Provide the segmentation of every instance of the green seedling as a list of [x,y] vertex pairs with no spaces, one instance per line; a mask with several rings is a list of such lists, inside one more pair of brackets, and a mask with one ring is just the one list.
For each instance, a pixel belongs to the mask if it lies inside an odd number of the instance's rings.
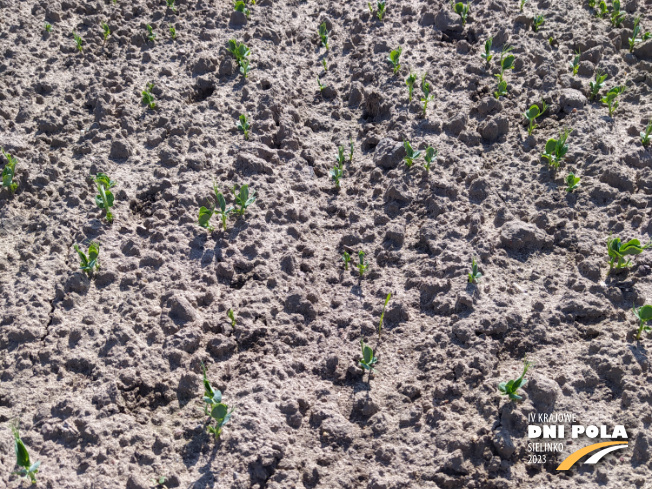
[[332,169],[331,169],[329,173],[332,179],[335,183],[336,184],[336,188],[340,189],[340,179],[343,178],[343,169],[338,166],[336,166]]
[[566,143],[568,137],[571,132],[571,129],[565,129],[560,135],[558,139],[551,138],[546,142],[544,153],[541,154],[542,157],[548,160],[549,165],[554,168],[558,168],[568,150],[568,146]]
[[39,461],[32,463],[28,452],[20,436],[17,423],[10,425],[14,439],[14,446],[16,457],[16,464],[20,469],[12,473],[26,478],[30,480],[32,484],[36,484],[36,475],[39,471],[40,463]]
[[639,326],[637,330],[636,339],[640,340],[642,332],[648,332],[652,331],[652,327],[648,326],[647,323],[652,320],[652,305],[644,305],[637,308],[638,307],[633,306],[633,311],[635,315],[639,321]]
[[478,266],[476,260],[472,256],[472,267],[471,271],[468,275],[468,282],[472,284],[475,284],[481,278],[483,274],[479,271]]
[[112,181],[105,173],[98,173],[94,179],[98,192],[95,198],[96,205],[100,208],[106,210],[106,218],[108,222],[112,222],[113,216],[110,209],[114,204],[114,196],[110,189],[115,186],[116,182]]
[[337,158],[338,166],[342,168],[345,161],[344,148],[341,144],[339,147],[338,145],[338,153]]
[[322,22],[319,27],[319,34],[321,41],[322,45],[324,46],[326,50],[329,50],[328,37],[328,32],[327,27],[325,22]]
[[541,110],[536,104],[531,106],[524,114],[525,118],[528,119],[529,123],[528,132],[530,136],[536,127],[535,120],[539,117],[545,112],[547,108],[547,104],[542,100],[542,105]]
[[461,2],[459,2],[455,3],[453,0],[452,4],[454,12],[460,15],[463,25],[464,26],[466,25],[467,19],[470,12],[470,8],[468,4],[466,5]]
[[631,259],[625,259],[625,256],[633,255],[637,255],[652,246],[652,240],[645,245],[642,245],[638,239],[633,239],[625,243],[621,243],[621,238],[609,238],[607,241],[607,246],[609,258],[609,273],[613,269],[621,269],[631,266]]
[[205,414],[210,416],[215,422],[214,426],[208,426],[207,431],[215,436],[215,440],[220,437],[223,428],[231,418],[235,407],[229,410],[227,405],[222,402],[222,393],[217,389],[213,389],[206,377],[206,368],[202,361],[203,377],[203,381],[205,390],[203,398],[205,405]]
[[240,67],[240,71],[246,79],[247,75],[250,70],[250,66],[249,59],[250,51],[248,47],[244,44],[232,39],[228,41],[228,51],[234,56]]
[[519,378],[514,380],[511,380],[507,382],[501,382],[498,387],[501,394],[508,395],[511,400],[515,401],[522,400],[522,396],[516,394],[517,390],[524,385],[528,381],[524,378],[528,370],[533,364],[525,359],[523,372]]
[[171,25],[169,25],[169,31],[170,35],[173,40],[176,40],[177,36],[177,33],[175,27]]
[[15,168],[17,163],[17,159],[3,149],[0,149],[7,162],[3,169],[1,176],[2,180],[2,186],[10,190],[11,194],[18,188],[18,184],[14,182],[15,172]]
[[588,6],[592,8],[594,8],[596,4],[595,3],[596,0],[588,0]]
[[148,32],[147,37],[148,41],[155,41],[156,37],[156,36],[151,25],[147,24],[146,27],[146,28]]
[[238,129],[243,132],[243,133],[245,140],[249,140],[249,134],[250,124],[245,114],[242,114],[239,116],[239,120],[236,125],[237,129]]
[[426,171],[430,171],[431,167],[431,165],[436,159],[438,155],[438,150],[432,147],[433,146],[428,146],[425,151],[424,159],[425,161],[424,167]]
[[409,97],[409,102],[413,101],[412,100],[414,85],[417,79],[417,75],[413,73],[410,73],[408,77],[406,78],[405,82],[408,87]]
[[393,74],[397,74],[400,69],[400,64],[399,59],[402,52],[402,48],[400,46],[396,49],[391,51],[388,57],[388,60],[392,63],[393,69]]
[[607,5],[605,1],[601,0],[598,5],[599,11],[595,15],[599,18],[604,18],[607,14],[608,13],[607,9]]
[[359,276],[362,277],[364,273],[368,270],[368,264],[364,262],[365,252],[361,250],[358,252],[359,258],[359,263],[355,266],[357,267],[359,272]]
[[231,323],[232,328],[235,329],[236,323],[236,321],[234,313],[232,309],[230,307],[227,312],[227,316]]
[[250,11],[245,2],[241,0],[239,0],[234,2],[234,9],[235,11],[244,13],[247,18],[250,16]]
[[175,0],[166,0],[166,2],[167,8],[176,13],[177,10],[174,4],[175,4]]
[[601,100],[601,102],[607,105],[609,112],[609,116],[612,117],[619,105],[619,101],[617,99],[618,96],[625,91],[626,87],[624,86],[616,86],[609,90],[605,96]]
[[103,32],[104,41],[106,42],[111,33],[109,26],[104,22],[102,22],[101,25]]
[[632,53],[634,49],[636,43],[640,43],[649,39],[652,37],[652,33],[646,31],[640,38],[639,35],[641,34],[640,23],[640,16],[635,18],[632,37],[628,38],[629,45],[630,49],[630,53]]
[[514,69],[515,56],[511,54],[507,54],[514,48],[506,44],[501,51],[500,64],[500,73],[495,75],[498,79],[498,86],[496,92],[493,93],[497,99],[501,96],[505,96],[507,93],[507,83],[504,79],[504,74],[506,70]]
[[344,262],[344,270],[347,271],[349,270],[349,263],[351,259],[351,255],[346,251],[344,251],[342,257],[342,258]]
[[508,95],[507,94],[507,82],[503,80],[504,81],[499,81],[497,88],[497,89],[494,93],[496,99],[499,99],[499,97]]
[[45,31],[48,33],[50,33],[52,29],[52,25],[49,23],[45,23]]
[[567,186],[566,190],[569,194],[570,193],[577,188],[578,188],[581,178],[580,177],[576,177],[573,173],[569,173],[566,178],[565,181]]
[[99,252],[100,245],[95,242],[90,242],[88,250],[88,256],[75,243],[74,248],[79,256],[80,260],[80,269],[86,272],[90,277],[93,271],[100,268],[99,259],[98,260]]
[[420,158],[421,152],[417,150],[415,151],[412,147],[409,141],[405,140],[403,144],[406,154],[404,158],[406,164],[409,168],[414,164],[414,160]]
[[570,67],[574,76],[576,76],[578,72],[581,53],[580,49],[576,52],[572,62],[570,63]]
[[379,338],[381,337],[383,321],[384,321],[384,316],[387,305],[390,300],[393,294],[389,293],[388,294],[385,300],[380,318],[378,329],[378,332]]
[[142,97],[141,102],[146,105],[147,105],[150,110],[154,110],[156,107],[154,96],[151,91],[154,87],[154,83],[148,83],[145,89],[141,93]]
[[646,147],[650,144],[650,140],[651,140],[650,136],[652,133],[652,120],[651,120],[646,127],[644,131],[640,132],[641,144],[645,147]]
[[604,84],[604,83],[608,76],[608,74],[606,74],[600,70],[597,70],[595,74],[595,81],[590,81],[590,100],[594,100],[598,95],[600,91]]
[[538,33],[539,28],[545,23],[545,19],[543,15],[538,15],[534,17],[533,18],[533,30]]
[[433,100],[434,100],[435,96],[431,94],[431,84],[428,82],[426,80],[427,73],[425,73],[422,78],[421,83],[421,87],[424,97],[420,99],[423,104],[423,112],[424,116],[426,115],[428,103]]
[[251,195],[250,197],[249,186],[246,184],[241,186],[239,190],[237,191],[235,186],[233,187],[232,192],[235,198],[235,203],[238,208],[235,209],[236,214],[240,216],[244,216],[247,208],[256,201],[255,190],[251,189]]
[[552,36],[551,35],[548,39],[549,44],[551,47],[552,48],[558,47],[558,43],[556,39]]
[[362,352],[362,358],[358,362],[359,366],[371,373],[375,372],[374,365],[378,362],[378,358],[374,354],[373,350],[370,346],[366,345],[362,338],[360,341]]
[[325,58],[322,58],[322,65],[325,72],[328,72],[327,62]]
[[521,13],[523,10],[524,6],[527,2],[529,0],[520,0],[520,2],[519,6]]
[[166,485],[165,484],[167,480],[166,476],[161,476],[150,480],[156,487],[160,487],[162,489],[168,489]]
[[[378,19],[378,20],[382,21],[386,12],[386,0],[379,0],[375,3],[377,3],[377,7],[376,12],[375,14]],[[368,6],[368,7],[372,15],[374,15],[374,10],[371,3],[369,1]]]
[[626,14],[620,10],[621,5],[620,0],[612,0],[612,6],[611,23],[613,27],[619,27],[625,18]]
[[199,225],[211,231],[215,230],[210,224],[210,220],[213,215],[218,215],[221,221],[223,230],[226,231],[227,227],[227,220],[230,214],[234,211],[234,207],[232,206],[227,207],[225,197],[219,190],[216,183],[214,181],[213,187],[215,198],[215,203],[209,208],[202,206],[199,211],[198,222]]
[[327,87],[327,85],[322,84],[322,83],[319,76],[318,75],[317,79],[320,92],[321,94]]
[[485,52],[481,54],[481,57],[485,60],[488,65],[493,57],[493,54],[491,54],[493,40],[492,36],[485,41],[484,47],[485,51]]
[[83,50],[83,40],[78,34],[73,31],[73,37],[76,44],[77,50],[81,53]]

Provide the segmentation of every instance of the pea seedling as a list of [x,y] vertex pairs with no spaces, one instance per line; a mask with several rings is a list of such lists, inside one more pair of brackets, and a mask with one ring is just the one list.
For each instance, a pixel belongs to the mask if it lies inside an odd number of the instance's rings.
[[100,268],[99,259],[98,260],[100,245],[95,242],[90,242],[88,250],[88,256],[75,243],[74,248],[79,256],[80,260],[80,269],[86,272],[90,277],[93,271]]
[[73,31],[73,37],[76,44],[77,50],[81,53],[83,50],[83,40],[78,34]]
[[506,96],[508,92],[507,91],[507,85],[506,81],[502,80],[504,81],[499,81],[496,91],[494,93],[496,99],[498,99],[502,96]]
[[547,104],[543,100],[541,101],[542,107],[540,110],[537,104],[531,106],[524,114],[525,118],[528,119],[529,123],[528,131],[528,135],[531,135],[534,129],[537,127],[535,123],[536,118],[540,117],[547,109]]
[[640,38],[639,35],[641,34],[640,23],[640,16],[637,16],[634,22],[633,31],[632,37],[628,38],[629,45],[630,49],[630,53],[632,53],[634,49],[636,43],[640,43],[649,39],[652,37],[652,33],[646,31]]
[[323,58],[322,61],[322,65],[325,72],[327,72],[328,71],[327,62],[325,58]]
[[358,252],[359,258],[359,263],[355,266],[357,266],[359,272],[359,276],[362,277],[365,272],[368,268],[368,264],[364,262],[365,252],[361,250]]
[[645,245],[642,245],[638,239],[633,239],[625,243],[622,243],[620,238],[608,238],[607,243],[608,255],[610,259],[608,263],[609,265],[609,273],[613,269],[621,269],[631,266],[631,259],[625,260],[625,256],[633,255],[637,255],[652,246],[652,240]]
[[572,62],[570,63],[570,67],[574,76],[576,76],[578,72],[579,68],[579,64],[581,52],[579,48],[577,52],[576,52]]
[[458,14],[461,18],[464,27],[466,25],[467,19],[468,16],[470,12],[470,8],[467,3],[467,5],[466,5],[461,2],[460,2],[455,3],[453,0],[452,4],[454,12]]
[[520,10],[522,13],[525,3],[529,0],[520,0],[520,6],[519,4]]
[[558,168],[568,150],[568,146],[566,143],[568,137],[571,131],[570,129],[566,129],[560,134],[559,139],[552,138],[547,141],[544,152],[540,155],[548,161],[549,165],[554,168]]
[[176,13],[177,10],[174,4],[175,4],[175,0],[166,0],[166,4],[168,9],[169,9],[173,12]]
[[[382,21],[386,12],[386,0],[379,0],[375,3],[377,3],[377,9],[375,14],[378,19],[378,20]],[[374,15],[374,11],[371,3],[369,1],[368,6],[368,7],[372,15]]]
[[321,41],[322,45],[324,46],[326,50],[329,50],[328,37],[328,32],[327,27],[325,22],[322,22],[319,27],[319,34]]
[[533,18],[533,30],[538,33],[539,28],[545,23],[545,19],[543,15],[538,15],[534,17]]
[[565,181],[567,186],[566,190],[569,194],[570,193],[579,186],[579,183],[581,179],[580,177],[576,177],[573,173],[569,173],[566,178]]
[[603,86],[604,82],[607,78],[608,74],[603,73],[601,70],[597,70],[595,74],[595,82],[591,81],[590,84],[590,100],[594,100],[598,96],[599,92]]
[[230,307],[227,312],[227,316],[231,323],[232,328],[235,329],[236,323],[236,321],[234,313],[232,309]]
[[246,79],[248,73],[250,69],[248,57],[250,55],[250,51],[248,47],[244,44],[232,39],[228,41],[228,51],[234,56],[240,67],[240,71]]
[[247,7],[245,2],[241,0],[235,1],[234,8],[235,11],[244,13],[248,19],[250,15],[250,11]]
[[165,484],[167,480],[168,479],[164,476],[159,476],[161,477],[150,479],[150,480],[156,487],[160,487],[162,489],[168,489],[166,485]]
[[433,146],[428,146],[425,151],[424,159],[425,161],[424,168],[428,171],[430,170],[431,166],[431,165],[436,159],[438,155],[438,150],[432,147]]
[[410,73],[408,77],[406,78],[405,82],[408,87],[409,97],[409,102],[413,101],[412,100],[414,84],[415,83],[417,79],[417,75],[413,73]]
[[604,18],[607,14],[607,6],[605,1],[601,0],[599,4],[598,5],[599,11],[595,15],[599,18]]
[[393,74],[397,74],[400,69],[400,64],[399,60],[402,50],[400,46],[396,49],[391,51],[388,57],[388,60],[392,63],[393,67]]
[[650,136],[652,133],[652,120],[651,120],[646,127],[645,131],[640,132],[641,144],[645,147],[646,147],[650,144],[650,140],[651,140]]
[[415,151],[412,147],[409,141],[404,140],[404,147],[406,154],[404,158],[407,166],[411,168],[414,162],[414,160],[420,158],[421,152],[417,150]]
[[113,216],[110,209],[114,204],[114,196],[110,189],[115,186],[116,182],[112,181],[105,173],[98,173],[94,179],[99,194],[95,196],[96,205],[100,208],[106,210],[106,218],[108,222],[112,222]]
[[343,178],[343,170],[340,166],[336,166],[332,169],[331,169],[329,173],[333,181],[335,182],[336,188],[340,189],[340,179]]
[[229,410],[227,405],[222,402],[222,393],[217,389],[213,389],[206,377],[206,368],[202,361],[204,392],[203,400],[205,404],[205,414],[208,415],[215,420],[215,426],[208,426],[207,431],[215,436],[217,440],[221,434],[223,427],[227,424],[231,417],[235,407]]
[[378,332],[379,338],[381,337],[383,321],[386,308],[387,305],[391,298],[392,294],[388,293],[385,300],[380,318],[378,329]]
[[327,87],[327,85],[322,84],[319,76],[318,75],[317,79],[320,92],[321,93],[323,93],[324,89],[328,88]]
[[485,52],[481,54],[481,57],[485,60],[488,65],[493,57],[493,54],[491,54],[491,51],[493,39],[494,38],[490,37],[485,42],[484,46]]
[[13,474],[28,478],[33,485],[37,483],[35,475],[38,473],[41,462],[39,461],[31,463],[29,453],[20,437],[17,423],[10,425],[14,439],[14,445],[16,457],[16,465],[21,468],[13,473]]
[[635,315],[639,321],[639,326],[637,330],[636,339],[639,340],[641,336],[642,332],[648,332],[652,331],[651,327],[647,325],[648,321],[652,320],[652,305],[644,305],[637,308],[638,307],[633,306],[633,311]]
[[148,33],[147,36],[147,40],[152,42],[156,40],[156,35],[153,31],[153,29],[151,25],[147,24],[146,27]]
[[430,95],[431,91],[431,87],[430,83],[426,81],[427,72],[422,77],[421,83],[421,87],[424,97],[420,99],[423,104],[423,112],[424,116],[426,115],[428,103],[433,100],[434,100],[435,96],[434,95]]
[[588,6],[592,8],[596,7],[595,6],[595,0],[588,0]]
[[45,31],[48,33],[50,33],[52,29],[52,25],[49,23],[45,23]]
[[109,26],[104,22],[102,22],[101,25],[103,32],[104,41],[106,42],[111,33]]
[[362,358],[358,362],[359,366],[371,373],[375,372],[374,365],[378,362],[378,358],[374,354],[373,350],[370,346],[366,345],[362,338],[360,341],[362,352]]
[[177,33],[175,27],[171,25],[169,25],[169,31],[170,35],[173,40],[176,40],[177,36]]
[[18,188],[18,184],[14,182],[15,172],[15,168],[17,163],[17,159],[3,149],[0,149],[7,162],[3,170],[1,175],[2,179],[2,186],[8,189],[13,193]]
[[243,132],[243,133],[245,140],[249,140],[249,134],[250,124],[245,114],[242,114],[239,116],[239,120],[236,125],[237,129],[238,129]]
[[620,25],[624,19],[626,15],[624,12],[621,12],[620,7],[621,5],[620,0],[613,0],[612,5],[611,23],[613,27],[620,27]]
[[524,378],[528,370],[533,364],[524,359],[524,367],[523,372],[519,378],[514,380],[511,380],[507,382],[501,382],[498,387],[500,392],[504,395],[508,395],[510,399],[514,401],[518,400],[522,400],[522,396],[516,394],[517,390],[524,385],[528,381]]
[[619,105],[619,101],[617,99],[618,96],[625,91],[626,87],[624,86],[616,86],[609,90],[605,96],[600,101],[608,106],[609,114],[610,118],[614,114]]
[[514,48],[506,44],[501,51],[500,64],[500,73],[495,75],[499,81],[498,85],[497,90],[494,94],[497,99],[501,96],[507,95],[507,84],[504,78],[504,74],[506,70],[514,69],[515,56],[511,54],[507,54]]
[[471,271],[468,275],[468,282],[472,284],[477,283],[478,280],[482,277],[482,273],[480,272],[479,271],[478,266],[476,260],[472,256],[472,267]]
[[351,255],[346,251],[344,251],[342,257],[342,258],[344,262],[344,270],[347,271],[348,271],[349,267],[349,263],[351,259]]
[[250,197],[249,186],[246,184],[240,187],[239,191],[236,191],[236,186],[233,187],[232,192],[235,198],[235,204],[240,208],[236,208],[235,211],[239,216],[244,216],[247,208],[256,201],[255,190],[252,189]]
[[154,87],[154,83],[148,83],[145,89],[141,93],[142,97],[141,102],[146,105],[147,105],[150,110],[154,110],[156,107],[154,96],[151,91]]
[[227,227],[227,220],[230,214],[234,211],[234,207],[232,206],[227,207],[224,195],[219,191],[216,183],[214,181],[213,186],[217,207],[214,203],[209,209],[203,206],[199,209],[198,224],[212,232],[214,229],[210,224],[210,219],[214,214],[219,216],[220,218],[223,230],[226,231]]

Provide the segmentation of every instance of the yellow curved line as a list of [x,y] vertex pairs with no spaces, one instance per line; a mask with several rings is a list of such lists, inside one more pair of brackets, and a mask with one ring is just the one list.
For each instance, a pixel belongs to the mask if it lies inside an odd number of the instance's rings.
[[616,445],[627,445],[629,442],[624,442],[603,442],[590,445],[580,449],[574,452],[570,455],[558,466],[556,470],[567,470],[571,468],[579,459],[591,452],[601,448]]

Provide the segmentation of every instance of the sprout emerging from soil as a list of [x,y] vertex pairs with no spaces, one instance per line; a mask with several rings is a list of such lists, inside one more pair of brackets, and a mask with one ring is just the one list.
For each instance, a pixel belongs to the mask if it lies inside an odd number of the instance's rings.
[[12,473],[29,479],[33,485],[37,483],[35,475],[39,472],[40,463],[39,461],[32,463],[31,462],[29,454],[20,436],[17,423],[10,425],[14,439],[14,445],[16,457],[16,464],[20,469]]
[[408,77],[406,78],[405,82],[408,87],[409,97],[409,102],[413,101],[412,100],[414,85],[417,79],[417,75],[413,73],[410,73]]
[[541,110],[536,104],[531,106],[524,114],[525,118],[528,119],[529,123],[528,131],[528,135],[531,135],[533,131],[536,127],[535,120],[539,117],[545,112],[547,108],[547,104],[542,99],[541,104],[542,105]]
[[588,0],[588,6],[592,8],[596,7],[595,6],[595,0]]
[[611,23],[613,27],[619,27],[625,18],[626,14],[620,10],[621,4],[620,0],[612,0],[612,6]]
[[641,144],[645,147],[646,147],[650,144],[650,140],[651,140],[650,136],[652,133],[652,120],[651,120],[646,127],[644,131],[640,132]]
[[227,227],[227,220],[230,214],[234,211],[234,207],[232,206],[227,207],[225,197],[219,190],[216,183],[214,181],[213,187],[215,198],[215,203],[209,208],[202,206],[199,211],[198,224],[208,230],[213,232],[214,228],[210,224],[210,219],[214,214],[219,216],[220,218],[223,230],[226,231]]
[[545,19],[543,15],[540,14],[534,17],[533,18],[533,30],[538,33],[539,28],[545,23]]
[[176,40],[177,36],[177,33],[175,27],[171,25],[169,25],[169,31],[170,35],[173,40]]
[[109,190],[117,184],[113,181],[104,173],[98,173],[94,179],[98,193],[95,197],[96,206],[106,211],[106,218],[108,222],[112,222],[113,216],[110,209],[114,204],[114,194]]
[[321,94],[327,87],[327,85],[322,84],[322,83],[319,76],[318,75],[317,79],[320,92]]
[[470,12],[470,8],[467,3],[467,5],[466,5],[461,2],[459,2],[455,3],[453,0],[452,5],[454,12],[460,15],[463,25],[464,26],[466,25],[467,19]]
[[359,259],[359,263],[355,266],[357,267],[359,272],[359,276],[362,277],[364,273],[368,270],[369,264],[364,262],[365,252],[361,250],[358,253]]
[[576,177],[573,173],[569,173],[566,178],[565,181],[567,186],[566,190],[569,194],[570,193],[579,186],[579,183],[581,179],[580,177]]
[[250,15],[250,11],[247,7],[246,3],[241,0],[239,0],[234,2],[234,10],[238,12],[244,13],[248,19]]
[[177,10],[174,4],[175,4],[175,0],[166,0],[166,4],[167,8],[171,10],[172,12],[176,13]]
[[326,50],[329,50],[328,37],[328,32],[327,27],[325,22],[322,22],[319,27],[319,34],[321,41],[322,45],[324,46]]
[[548,160],[549,165],[554,168],[558,168],[568,150],[568,146],[566,143],[568,137],[572,130],[570,129],[565,129],[560,135],[558,139],[551,138],[547,141],[544,152],[541,156]]
[[520,0],[519,8],[522,13],[524,6],[527,2],[529,0]]
[[491,53],[492,43],[493,43],[493,39],[494,38],[490,37],[485,42],[484,46],[485,52],[481,54],[481,57],[486,60],[487,65],[488,65],[493,57]]
[[386,308],[387,305],[391,299],[392,295],[391,293],[388,293],[385,300],[381,314],[378,328],[378,332],[379,338],[381,337],[383,321]]
[[101,26],[103,30],[103,37],[105,42],[106,42],[111,33],[110,29],[107,23],[103,22],[102,21]]
[[633,255],[637,255],[652,246],[652,240],[645,245],[642,245],[638,239],[633,239],[625,243],[622,243],[620,238],[609,238],[607,241],[607,245],[609,260],[609,273],[614,269],[621,269],[631,266],[631,259],[625,259],[625,256]]
[[630,53],[632,53],[634,49],[636,43],[640,43],[649,39],[652,37],[652,33],[646,31],[640,38],[639,35],[641,34],[640,23],[640,16],[637,16],[634,22],[633,32],[632,37],[628,38]]
[[609,90],[605,96],[601,100],[601,102],[607,105],[609,112],[609,116],[612,117],[619,105],[619,101],[617,99],[618,96],[625,91],[626,87],[624,86],[616,86]]
[[74,245],[75,250],[79,256],[80,260],[80,269],[86,272],[90,276],[92,275],[93,271],[100,268],[99,259],[98,260],[100,245],[96,242],[90,242],[88,250],[88,254],[86,254],[82,251],[78,245]]
[[250,51],[248,47],[244,44],[232,39],[228,41],[228,51],[234,56],[240,67],[240,71],[246,79],[249,71],[250,71],[249,60]]
[[414,160],[419,158],[421,154],[421,151],[415,150],[412,147],[409,141],[404,140],[404,147],[406,154],[404,158],[407,167],[411,168],[414,162]]
[[227,405],[222,402],[222,395],[221,391],[212,388],[211,384],[207,379],[206,374],[207,370],[202,361],[204,392],[203,400],[205,404],[205,414],[210,416],[215,421],[215,425],[206,427],[208,432],[214,434],[216,440],[221,434],[223,428],[229,421],[235,408],[235,406],[229,410]]
[[579,48],[577,52],[576,52],[572,62],[570,63],[570,67],[574,76],[576,76],[578,72],[579,67],[579,63],[581,54],[581,50]]
[[232,328],[235,329],[236,323],[236,321],[234,313],[232,309],[230,307],[227,312],[227,316],[231,323]]
[[18,184],[14,182],[15,172],[15,168],[17,163],[17,159],[3,149],[0,149],[7,162],[3,170],[1,175],[2,181],[2,186],[10,190],[11,194],[18,188]]
[[250,124],[245,114],[242,114],[239,116],[239,120],[236,125],[237,129],[238,129],[243,132],[243,133],[245,140],[249,140],[249,134]]
[[427,71],[423,76],[421,82],[421,88],[424,96],[421,100],[423,107],[423,115],[425,116],[427,112],[427,106],[430,101],[434,100],[435,96],[430,94],[432,89],[430,83],[426,81]]
[[[376,12],[375,14],[378,19],[378,20],[383,21],[384,16],[386,12],[386,0],[379,0],[375,3],[377,3],[377,7]],[[372,15],[374,15],[374,10],[371,3],[369,1],[368,6],[368,7]]]
[[323,58],[322,61],[322,65],[324,69],[325,73],[326,72],[328,71],[327,62],[325,58]]
[[342,258],[344,262],[344,270],[347,271],[349,270],[349,263],[351,259],[351,255],[346,251],[344,251],[342,257]]
[[598,96],[599,92],[603,86],[606,79],[609,75],[598,69],[595,74],[595,81],[590,81],[590,100],[592,101]]
[[152,41],[152,42],[156,40],[156,35],[153,31],[153,29],[151,25],[147,24],[146,27],[146,28],[148,32],[147,37],[148,41]]
[[340,189],[340,180],[343,176],[344,164],[345,159],[344,152],[344,147],[340,145],[338,148],[337,164],[331,171],[330,169],[330,174],[332,179],[336,184],[336,188]]
[[438,155],[438,150],[432,147],[433,146],[428,146],[425,151],[424,160],[425,160],[424,167],[426,171],[430,171],[431,165],[436,159]]
[[73,31],[73,37],[76,44],[77,50],[81,53],[83,50],[83,40],[78,34]]
[[505,96],[507,93],[507,83],[504,79],[504,74],[506,70],[510,70],[514,69],[515,56],[511,54],[507,54],[514,48],[508,45],[504,45],[501,52],[500,63],[500,73],[494,75],[498,78],[499,83],[498,84],[497,91],[493,93],[497,99],[501,96]]
[[392,63],[393,69],[393,74],[397,74],[400,69],[400,59],[399,59],[402,52],[402,49],[400,45],[397,49],[391,51],[388,57],[388,60]]
[[478,265],[474,257],[472,257],[472,266],[471,271],[468,275],[468,283],[475,284],[481,278],[483,274],[479,271]]
[[360,341],[362,352],[362,358],[358,362],[359,366],[371,373],[375,372],[374,365],[378,362],[378,358],[374,355],[374,351],[370,346],[366,345],[362,338]]
[[608,12],[607,11],[607,6],[605,1],[601,0],[598,5],[599,11],[595,15],[599,18],[604,18]]
[[147,105],[150,110],[154,110],[156,107],[154,96],[151,91],[154,87],[154,83],[148,83],[145,89],[141,93],[142,98],[141,101],[143,104]]
[[246,184],[240,187],[239,192],[234,185],[232,192],[235,198],[235,203],[237,207],[234,212],[240,216],[244,216],[247,208],[256,201],[255,190],[251,189],[251,195],[250,197],[249,186]]
[[52,29],[52,25],[49,23],[45,23],[45,27],[44,27],[46,32],[49,33],[50,33]]
[[633,305],[633,311],[635,315],[639,321],[639,326],[637,330],[636,339],[639,340],[641,336],[642,332],[648,332],[652,331],[652,327],[648,326],[647,323],[648,321],[652,320],[652,305],[644,305],[638,308]]
[[523,372],[519,378],[514,380],[511,380],[507,382],[501,382],[498,387],[500,392],[504,395],[508,395],[510,399],[514,401],[518,401],[522,400],[522,396],[517,395],[515,392],[527,382],[525,376],[529,368],[533,365],[532,362],[528,362],[526,358],[524,360],[524,367]]

